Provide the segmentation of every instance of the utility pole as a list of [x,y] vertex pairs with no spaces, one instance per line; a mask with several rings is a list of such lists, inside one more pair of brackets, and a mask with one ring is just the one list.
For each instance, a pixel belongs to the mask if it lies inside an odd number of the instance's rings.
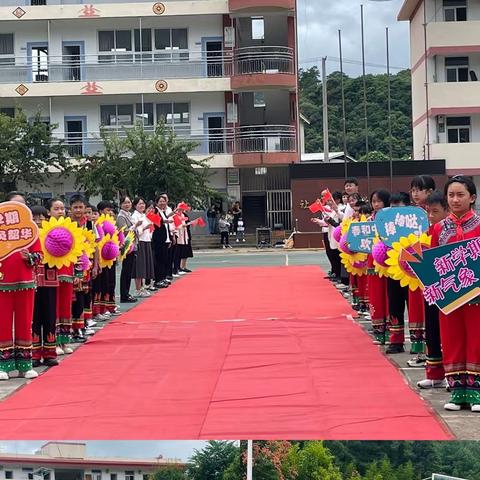
[[247,480],[253,480],[253,441],[248,439],[247,444]]
[[324,162],[330,162],[329,153],[329,136],[328,113],[328,103],[327,84],[326,63],[327,57],[322,57],[322,86],[323,108],[323,133],[324,155]]

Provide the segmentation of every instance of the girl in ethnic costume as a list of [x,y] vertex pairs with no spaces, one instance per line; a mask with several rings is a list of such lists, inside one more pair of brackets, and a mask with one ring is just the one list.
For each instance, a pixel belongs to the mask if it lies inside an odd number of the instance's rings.
[[[41,259],[41,246],[38,239],[32,246],[15,253],[0,262],[0,380],[8,380],[13,371],[17,370],[20,377],[29,378],[34,378],[39,375],[32,367],[32,326],[35,292],[34,269]],[[6,196],[6,201],[14,201],[26,204],[23,196],[15,191]]]
[[[443,352],[443,362],[449,387],[452,393],[451,400],[443,406],[447,410],[460,410],[463,404],[469,404],[473,412],[480,412],[480,306],[477,299],[459,308],[448,315],[440,312],[440,329]],[[480,237],[480,217],[473,210],[477,195],[476,187],[472,180],[463,176],[455,176],[445,184],[445,193],[450,211],[446,219],[434,226],[432,234],[432,247]],[[478,255],[477,251],[472,248],[472,255]]]

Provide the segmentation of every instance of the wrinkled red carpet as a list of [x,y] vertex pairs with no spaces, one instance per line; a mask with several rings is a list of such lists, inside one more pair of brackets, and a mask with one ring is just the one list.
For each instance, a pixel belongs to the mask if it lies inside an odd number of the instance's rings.
[[112,322],[66,360],[8,398],[0,406],[0,439],[240,439],[448,439],[452,437],[425,403],[407,386],[403,378],[349,315],[353,313],[345,300],[323,277],[324,273],[317,267],[261,267],[257,268],[208,269],[197,271]]

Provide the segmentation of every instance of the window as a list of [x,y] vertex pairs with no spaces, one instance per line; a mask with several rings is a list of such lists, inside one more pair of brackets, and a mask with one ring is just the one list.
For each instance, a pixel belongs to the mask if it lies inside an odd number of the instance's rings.
[[15,64],[14,51],[14,34],[0,34],[0,64]]
[[102,472],[99,470],[92,470],[92,480],[102,480]]
[[251,19],[252,31],[252,40],[264,40],[265,26],[264,17],[252,17]]
[[122,126],[128,126],[133,125],[133,105],[103,105],[100,107],[101,117],[101,122],[102,126],[111,126],[115,127]]
[[266,102],[265,93],[261,92],[255,92],[253,95],[254,103],[254,107],[257,108],[262,108],[266,107]]
[[30,5],[33,6],[38,6],[47,5],[47,1],[45,0],[30,0]]
[[142,122],[146,126],[153,126],[154,122],[153,114],[154,110],[153,107],[153,103],[144,103],[142,107],[142,103],[137,103],[136,106],[136,119],[135,117],[136,122]]
[[151,56],[152,48],[152,29],[142,29],[140,36],[140,29],[134,29],[134,48],[135,52],[141,52],[140,54],[136,54],[135,57],[136,61],[152,61],[152,54]]
[[14,478],[13,475],[13,471],[6,470],[5,473],[5,479],[8,480],[12,480]]
[[14,118],[15,114],[15,108],[13,107],[0,107],[0,114],[2,114],[12,118]]
[[157,122],[163,121],[169,125],[181,125],[185,126],[190,124],[189,103],[163,103],[161,104],[157,104]]
[[125,480],[134,480],[135,478],[135,476],[134,471],[125,471]]
[[464,82],[468,81],[469,67],[469,57],[449,57],[445,58],[446,78],[447,82]]
[[115,55],[99,55],[99,61],[102,63],[119,62],[117,61],[132,62],[132,56],[125,53],[126,52],[132,52],[132,32],[129,30],[114,30],[110,31],[98,31],[98,43],[100,52],[113,52]]
[[447,143],[466,143],[470,142],[470,117],[448,117],[447,120]]
[[156,60],[189,60],[188,45],[188,29],[155,29],[155,35],[154,39],[155,45],[155,50],[160,52],[155,55]]
[[110,476],[110,480],[117,480],[117,474],[115,473],[111,473]]
[[443,3],[444,15],[444,19],[446,22],[463,21],[467,21],[467,0],[444,0]]

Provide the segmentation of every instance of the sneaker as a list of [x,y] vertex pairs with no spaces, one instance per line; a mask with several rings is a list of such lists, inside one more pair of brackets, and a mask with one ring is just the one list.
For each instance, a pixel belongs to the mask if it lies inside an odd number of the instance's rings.
[[179,270],[178,273],[178,275],[184,275],[187,273],[182,270]]
[[421,389],[446,388],[447,383],[445,379],[440,380],[436,380],[424,379],[417,382],[417,387]]
[[58,360],[53,358],[48,358],[50,359],[44,359],[43,365],[44,363],[44,365],[49,367],[56,366],[59,364]]
[[109,317],[103,314],[98,314],[95,318],[96,321],[99,322],[103,322],[109,319]]
[[245,238],[244,240],[243,238],[242,242],[246,242]]
[[450,402],[444,404],[444,409],[450,411],[460,411],[461,409],[461,405]]
[[480,413],[480,404],[473,404],[475,405],[471,405],[471,411],[476,413]]
[[183,272],[188,273],[192,273],[192,270],[188,269],[189,268],[186,268],[182,269]]
[[112,315],[110,311],[107,311],[102,315],[107,318],[107,319],[111,317]]
[[407,361],[407,364],[411,367],[418,368],[422,368],[425,366],[426,360],[425,358],[419,355]]
[[42,364],[41,360],[35,359],[33,359],[32,362],[32,366],[33,368],[37,368],[41,366]]
[[7,380],[9,380],[9,376],[7,372],[1,371],[0,372],[0,381]]
[[89,319],[89,320],[86,321],[86,327],[89,328],[90,328],[96,325],[97,323],[94,321]]
[[348,288],[348,286],[341,283],[335,286],[338,290],[347,290]]
[[234,248],[229,244],[228,243],[227,248]]
[[117,309],[113,312],[111,312],[111,316],[118,316],[122,314],[122,312],[118,309]]
[[391,344],[387,347],[386,352],[388,354],[395,354],[404,352],[404,348],[403,344]]
[[86,342],[87,339],[82,335],[80,334],[76,335],[73,335],[72,338],[72,343],[82,343]]
[[25,372],[19,372],[19,378],[32,379],[38,377],[38,372],[36,372],[36,371],[32,369]]
[[236,239],[236,243],[239,243],[239,239]]
[[57,356],[62,355],[66,354],[65,353],[63,349],[61,347],[57,346],[56,349],[56,354]]
[[85,335],[87,336],[94,335],[96,333],[94,329],[90,328],[86,328],[84,332]]
[[71,347],[67,346],[66,345],[63,349],[64,353],[67,354],[71,354],[73,353],[73,349]]
[[173,276],[174,278],[178,278],[181,276],[177,273],[174,273]]
[[225,249],[227,248],[226,245],[223,245],[222,248]]
[[171,282],[173,279],[173,277],[169,275],[169,276],[166,277],[167,280]]

